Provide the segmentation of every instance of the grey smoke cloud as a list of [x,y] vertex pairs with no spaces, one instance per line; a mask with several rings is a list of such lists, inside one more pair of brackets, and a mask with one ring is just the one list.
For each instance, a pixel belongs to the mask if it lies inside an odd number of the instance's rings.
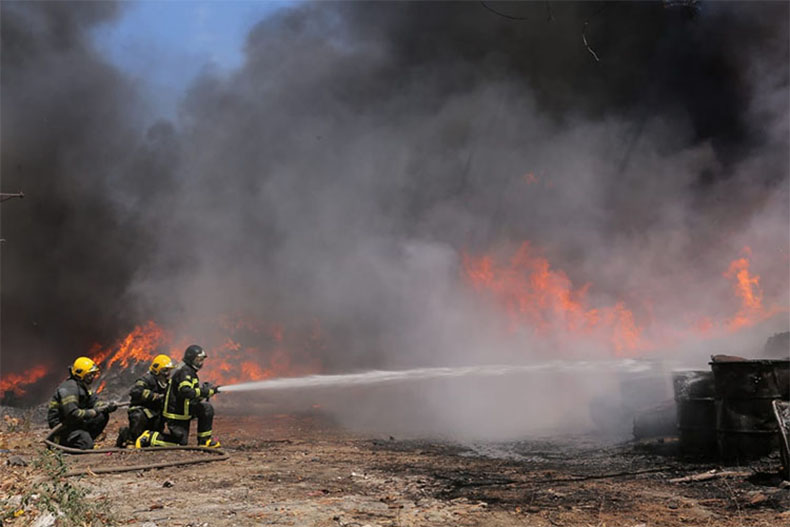
[[[22,204],[3,204],[3,367],[13,370],[44,358],[63,365],[96,341],[107,342],[149,317],[201,341],[213,337],[198,321],[231,311],[288,321],[319,320],[334,342],[322,360],[330,370],[529,360],[554,353],[553,343],[505,332],[501,315],[488,307],[462,282],[462,253],[492,252],[504,258],[527,239],[579,286],[590,282],[590,303],[607,306],[622,298],[638,317],[653,317],[680,326],[689,311],[724,316],[733,292],[721,274],[748,244],[770,301],[787,307],[788,143],[788,6],[780,3],[704,3],[697,14],[656,3],[613,4],[551,3],[551,22],[543,4],[491,4],[527,18],[518,22],[497,15],[475,3],[319,3],[297,6],[260,22],[248,36],[243,67],[225,77],[206,72],[186,93],[176,122],[145,120],[132,82],[101,59],[87,37],[91,25],[117,17],[117,5],[101,4],[3,4],[3,189],[23,188],[30,198]],[[586,39],[602,59],[596,63],[580,37],[587,21]],[[579,356],[608,354],[592,341]]]

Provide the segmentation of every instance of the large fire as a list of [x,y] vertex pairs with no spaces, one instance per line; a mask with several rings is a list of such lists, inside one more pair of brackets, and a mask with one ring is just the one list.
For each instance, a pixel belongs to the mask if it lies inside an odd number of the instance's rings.
[[[240,382],[261,380],[274,377],[302,375],[320,371],[320,362],[313,352],[321,349],[325,339],[316,323],[305,338],[295,331],[291,336],[281,324],[264,324],[239,317],[222,316],[214,323],[219,333],[225,333],[224,337],[216,342],[201,343],[207,352],[208,358],[201,372],[202,377],[218,384],[232,384]],[[147,364],[156,354],[165,353],[177,362],[188,345],[195,343],[188,337],[175,338],[171,332],[165,330],[151,320],[135,328],[130,333],[108,348],[95,347],[90,354],[103,370],[109,370],[114,367],[124,368],[141,363]]]
[[113,346],[102,349],[101,345],[95,344],[88,354],[98,364],[104,369],[109,369],[116,364],[122,367],[127,367],[132,363],[138,361],[147,361],[154,357],[151,353],[167,343],[170,338],[157,324],[149,320],[146,324],[137,327]]
[[631,355],[636,351],[647,347],[642,337],[642,329],[636,322],[633,314],[622,301],[610,306],[592,307],[587,300],[589,284],[575,289],[564,271],[552,269],[547,259],[537,255],[529,243],[523,243],[507,265],[497,264],[491,256],[476,257],[464,255],[463,262],[466,275],[476,289],[490,292],[496,300],[504,306],[513,328],[525,324],[540,334],[575,334],[606,339],[617,355]]
[[38,365],[21,374],[13,373],[3,376],[0,380],[0,396],[8,392],[10,392],[18,396],[25,394],[27,386],[36,382],[48,374],[49,368],[43,365]]
[[[221,385],[249,381],[256,381],[275,377],[305,375],[319,372],[321,368],[319,353],[326,345],[326,339],[319,324],[315,321],[308,329],[288,330],[283,324],[271,323],[260,323],[237,316],[223,316],[211,322],[215,334],[225,335],[215,342],[199,342],[207,352],[208,358],[201,372],[201,378]],[[98,364],[103,373],[95,391],[100,392],[106,388],[108,372],[122,372],[129,368],[141,365],[147,366],[157,354],[165,353],[178,362],[187,346],[196,342],[186,336],[176,337],[152,320],[138,326],[110,346],[94,345],[85,354]],[[13,373],[2,376],[0,383],[0,397],[9,392],[21,397],[27,388],[51,373],[51,369],[44,365],[39,365],[22,374]]]
[[[745,247],[743,256],[732,261],[721,275],[732,282],[732,289],[739,304],[734,315],[719,321],[705,313],[690,314],[688,318],[694,321],[686,327],[673,327],[651,319],[648,308],[640,321],[622,300],[611,305],[593,306],[588,300],[589,284],[575,288],[566,274],[561,270],[556,269],[527,242],[521,245],[507,263],[498,264],[492,256],[463,255],[464,274],[476,290],[486,294],[502,307],[509,318],[511,330],[528,326],[536,335],[563,335],[567,338],[596,339],[606,345],[616,356],[630,356],[662,346],[670,346],[692,336],[712,336],[727,332],[734,332],[752,326],[788,309],[776,306],[764,307],[759,275],[750,273],[750,250]],[[647,336],[648,325],[652,328],[652,339]],[[645,298],[645,305],[651,305]]]
[[[463,255],[464,276],[474,289],[504,308],[509,328],[514,331],[526,328],[538,335],[570,342],[575,339],[594,340],[618,356],[634,356],[649,350],[668,347],[690,338],[708,338],[742,330],[788,310],[786,306],[766,305],[759,275],[751,270],[751,252],[747,247],[741,256],[722,267],[721,278],[729,281],[734,294],[732,308],[727,316],[714,316],[709,313],[687,313],[685,325],[672,325],[651,319],[650,299],[645,299],[638,317],[624,301],[615,301],[608,305],[595,305],[588,299],[592,284],[575,287],[565,272],[552,266],[531,244],[525,242],[506,263],[500,263],[492,256]],[[326,338],[317,320],[306,328],[293,329],[279,323],[262,321],[238,315],[226,315],[205,323],[213,328],[207,333],[217,335],[215,342],[199,342],[209,355],[200,377],[218,384],[230,384],[279,377],[311,374],[321,371],[320,357],[326,348]],[[152,320],[138,326],[110,346],[95,345],[85,353],[99,364],[104,373],[145,365],[157,354],[164,353],[178,361],[187,345],[195,343],[188,335],[175,336]],[[47,377],[53,371],[47,365],[37,365],[26,372],[4,374],[0,379],[0,398],[6,394],[24,395],[28,387]],[[105,389],[105,376],[99,383],[98,390]]]

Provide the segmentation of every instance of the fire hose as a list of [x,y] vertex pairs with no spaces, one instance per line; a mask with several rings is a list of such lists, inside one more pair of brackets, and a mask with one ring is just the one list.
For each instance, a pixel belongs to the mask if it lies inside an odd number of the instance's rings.
[[[64,477],[68,477],[89,474],[103,474],[145,470],[226,460],[230,457],[228,453],[218,448],[180,445],[176,446],[149,447],[132,449],[118,448],[103,448],[87,450],[63,446],[53,441],[54,436],[63,429],[64,425],[61,423],[51,430],[43,441],[49,449],[56,449],[68,454],[81,455],[115,453],[145,452],[154,451],[158,452],[165,451],[196,451],[213,455],[209,457],[201,456],[197,458],[184,460],[124,466],[114,466],[94,469],[88,468],[65,472]],[[128,401],[115,405],[119,408],[129,406]]]

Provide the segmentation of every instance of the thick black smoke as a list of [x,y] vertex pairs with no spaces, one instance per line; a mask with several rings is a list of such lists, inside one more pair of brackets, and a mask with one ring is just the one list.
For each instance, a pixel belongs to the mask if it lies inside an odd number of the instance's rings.
[[87,348],[95,339],[112,338],[124,314],[118,301],[141,259],[145,259],[146,234],[135,218],[117,206],[118,182],[126,178],[123,168],[133,154],[139,135],[134,126],[135,94],[132,84],[101,58],[90,39],[89,30],[98,23],[107,23],[118,15],[118,5],[108,3],[35,2],[4,2],[2,8],[2,189],[7,192],[24,191],[27,197],[20,201],[6,201],[2,206],[3,245],[2,250],[2,372],[18,371],[44,361],[63,366],[65,358]]
[[2,204],[2,370],[13,371],[43,360],[62,365],[97,341],[105,342],[149,317],[200,340],[208,337],[199,322],[218,313],[245,312],[282,320],[319,320],[334,342],[324,363],[331,369],[442,363],[502,357],[483,311],[470,304],[459,282],[461,253],[509,249],[529,239],[579,283],[592,282],[597,300],[652,298],[655,317],[679,305],[704,311],[731,293],[720,275],[746,244],[766,262],[761,271],[773,300],[787,306],[788,142],[788,6],[784,3],[549,3],[323,2],[298,6],[261,21],[247,37],[244,66],[227,76],[205,74],[188,90],[174,124],[143,114],[133,84],[100,57],[88,38],[91,28],[118,15],[110,3],[2,3],[2,182],[4,191],[24,190],[28,199]]

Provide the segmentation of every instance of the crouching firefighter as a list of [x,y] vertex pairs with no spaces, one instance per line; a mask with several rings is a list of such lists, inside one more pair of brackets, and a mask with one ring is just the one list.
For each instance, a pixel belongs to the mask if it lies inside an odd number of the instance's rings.
[[164,420],[162,413],[165,393],[167,389],[168,379],[174,365],[169,356],[161,354],[153,359],[148,371],[138,379],[130,390],[130,405],[128,412],[129,426],[121,428],[116,444],[119,449],[131,444],[147,430],[153,432],[162,432],[164,428]]
[[52,440],[57,443],[64,446],[86,450],[92,449],[94,445],[94,440],[102,433],[108,422],[110,413],[114,412],[117,408],[116,403],[98,403],[96,395],[88,388],[99,375],[99,369],[93,361],[86,357],[79,357],[74,362],[69,371],[70,377],[62,382],[51,399],[49,405],[47,417],[48,425],[51,430],[62,423],[63,428]]
[[163,415],[167,424],[168,434],[146,431],[138,439],[136,443],[137,447],[180,445],[187,445],[191,420],[197,417],[197,446],[218,448],[220,444],[212,435],[214,410],[208,399],[219,391],[219,387],[210,383],[200,383],[197,373],[202,366],[207,356],[203,348],[197,345],[190,345],[185,351],[182,365],[174,371],[170,378],[165,396]]

